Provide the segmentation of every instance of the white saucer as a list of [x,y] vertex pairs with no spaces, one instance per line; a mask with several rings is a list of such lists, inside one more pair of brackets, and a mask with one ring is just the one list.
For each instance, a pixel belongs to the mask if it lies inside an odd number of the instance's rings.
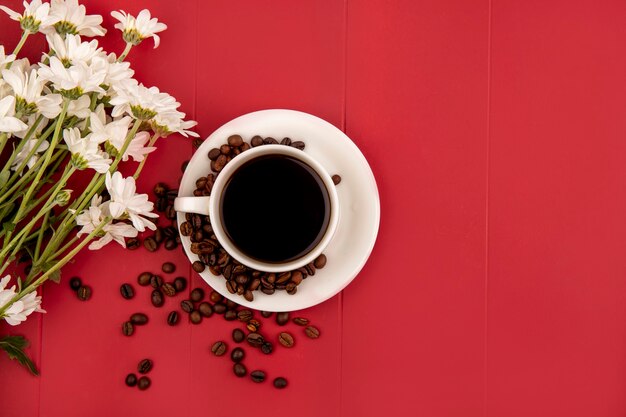
[[[301,283],[296,294],[290,295],[283,291],[278,291],[271,296],[258,291],[254,291],[254,301],[249,302],[240,296],[231,294],[226,290],[225,279],[221,276],[215,276],[207,269],[200,274],[209,285],[225,297],[241,305],[264,311],[290,311],[304,309],[320,303],[337,294],[353,280],[365,264],[373,248],[378,232],[380,216],[380,206],[377,186],[372,172],[364,156],[353,142],[341,131],[326,121],[306,113],[290,110],[275,109],[258,111],[241,116],[225,124],[210,135],[192,157],[183,176],[178,196],[192,196],[197,177],[210,173],[210,162],[207,156],[209,150],[224,144],[230,135],[239,134],[248,142],[255,135],[274,138],[279,141],[285,137],[305,141],[305,151],[321,163],[330,175],[339,174],[342,179],[337,188],[340,209],[339,224],[332,240],[324,252],[328,260],[326,266]],[[181,236],[183,247],[191,262],[198,260],[197,256],[190,251],[190,238]],[[178,223],[185,222],[185,213],[177,213]]]

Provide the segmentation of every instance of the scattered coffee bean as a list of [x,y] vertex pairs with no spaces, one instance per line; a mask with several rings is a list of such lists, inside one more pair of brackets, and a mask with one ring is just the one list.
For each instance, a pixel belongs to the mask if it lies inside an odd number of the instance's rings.
[[250,143],[252,147],[256,147],[262,145],[263,143],[263,138],[257,135],[252,138]]
[[247,373],[247,369],[246,368],[243,364],[239,363],[235,363],[233,367],[233,371],[237,377],[245,377]]
[[260,383],[264,381],[266,377],[266,373],[260,370],[255,370],[250,373],[251,379],[254,381],[252,382]]
[[288,323],[289,321],[289,313],[287,312],[280,312],[276,314],[276,323],[281,326],[282,326]]
[[137,385],[140,391],[141,390],[145,390],[149,388],[151,384],[151,380],[146,376],[143,376],[138,380]]
[[134,291],[133,287],[130,284],[126,283],[122,284],[120,288],[120,292],[123,298],[128,299],[132,299],[134,296]]
[[226,305],[228,309],[235,310],[239,307],[239,305],[231,300],[225,300]]
[[92,292],[91,287],[82,285],[78,290],[77,293],[78,299],[82,301],[86,301],[90,299],[92,294]]
[[166,184],[162,183],[156,183],[153,189],[154,194],[158,197],[162,197],[165,196],[165,195],[168,190],[168,188]]
[[229,145],[225,144],[220,147],[220,152],[225,155],[229,155],[231,152],[231,148]]
[[220,149],[214,148],[210,150],[208,154],[208,158],[212,161],[215,161],[220,155],[221,154]]
[[165,241],[165,243],[164,248],[167,250],[173,250],[177,248],[178,246],[178,244],[175,238],[170,238]]
[[204,298],[204,290],[200,288],[196,288],[192,290],[190,295],[190,299],[195,302],[199,302],[203,300]]
[[80,278],[78,277],[72,277],[69,282],[70,288],[74,291],[78,291],[78,289],[82,286],[82,282]]
[[200,273],[204,271],[205,269],[205,265],[203,262],[199,261],[194,261],[192,265],[193,270],[198,273]]
[[137,385],[137,378],[135,374],[131,373],[127,375],[125,379],[125,384],[130,387],[135,387],[133,386]]
[[250,291],[249,289],[244,291],[243,296],[246,301],[251,302],[254,300],[254,296],[251,290]]
[[203,140],[199,138],[195,138],[192,143],[194,149],[197,149],[202,145],[203,141]]
[[152,291],[151,296],[151,301],[154,307],[160,307],[164,305],[164,300],[163,293],[159,290],[156,289]]
[[302,326],[306,326],[309,324],[309,320],[305,318],[299,317],[295,318],[294,317],[293,322],[297,325]]
[[338,175],[336,174],[331,177],[331,178],[334,184],[337,185],[341,182],[342,178]]
[[147,315],[143,313],[133,313],[130,318],[130,322],[135,325],[144,325],[148,323],[149,319]]
[[179,313],[176,311],[172,311],[168,314],[167,319],[167,323],[168,325],[173,326],[177,324],[179,320]]
[[155,239],[154,237],[147,237],[143,242],[144,247],[150,252],[155,252],[158,248],[158,244]]
[[150,282],[152,275],[150,272],[144,272],[139,275],[137,280],[139,285],[142,286],[146,286],[150,284]]
[[229,293],[234,294],[237,292],[237,285],[234,280],[227,280],[226,283],[226,287]]
[[227,344],[221,341],[218,341],[213,344],[211,348],[212,353],[216,356],[221,356],[225,354],[227,350]]
[[189,300],[183,300],[180,304],[182,310],[187,313],[191,313],[193,310],[193,303]]
[[224,319],[228,321],[233,321],[237,319],[237,312],[233,310],[227,310],[224,314]]
[[181,292],[185,290],[187,286],[187,280],[183,277],[177,277],[174,281],[173,283],[174,287],[177,292]]
[[302,150],[305,148],[305,143],[302,141],[296,141],[291,143],[291,146],[297,149]]
[[166,273],[171,273],[175,272],[176,268],[176,266],[171,262],[164,262],[162,266],[162,271]]
[[126,240],[126,248],[129,250],[135,250],[139,248],[140,244],[140,242],[138,238],[130,238]]
[[277,389],[283,389],[287,387],[288,383],[288,382],[285,378],[281,377],[278,377],[274,379],[273,384]]
[[258,347],[262,346],[264,342],[264,338],[258,333],[249,333],[247,337],[247,341],[251,346]]
[[267,145],[268,144],[278,144],[278,141],[275,139],[271,137],[266,137],[263,142]]
[[281,332],[279,335],[278,339],[280,344],[285,347],[290,348],[294,345],[294,341],[293,336],[289,333],[285,332]]
[[210,295],[210,300],[214,303],[216,303],[221,302],[223,298],[221,294],[220,294],[216,291],[212,291]]
[[241,343],[245,338],[246,337],[244,332],[240,329],[237,328],[232,331],[232,336],[233,340],[237,343]]
[[[162,230],[159,226],[155,231],[154,235],[153,236],[155,240],[157,243],[158,244],[162,243],[164,239],[164,235]],[[163,198],[162,200],[164,200]]]
[[241,136],[239,135],[232,135],[227,139],[228,145],[235,147],[239,147],[239,146],[243,145],[243,140]]
[[134,328],[133,324],[129,321],[127,321],[123,323],[122,328],[122,333],[126,336],[131,336],[134,332]]
[[315,268],[320,269],[324,268],[325,264],[326,266],[327,259],[325,255],[323,254],[321,254],[315,259],[313,263],[315,267]]
[[144,359],[139,362],[138,367],[137,369],[140,374],[146,374],[151,370],[153,366],[153,362],[149,359]]
[[307,326],[305,329],[305,333],[307,336],[308,337],[312,339],[316,339],[319,337],[320,333],[318,329],[316,327],[312,326]]
[[195,310],[193,310],[189,315],[190,321],[194,324],[200,324],[202,321],[202,316],[199,311]]
[[216,303],[213,307],[214,313],[219,314],[224,314],[227,310],[227,308],[225,304],[220,303]]
[[170,283],[164,283],[161,288],[161,290],[166,296],[171,297],[175,296],[177,292],[174,286]]
[[207,317],[207,318],[212,316],[213,312],[213,308],[211,304],[207,302],[203,302],[199,304],[198,309],[198,310],[202,316]]
[[163,284],[163,280],[161,276],[157,275],[152,275],[150,279],[150,285],[155,289],[159,289]]
[[238,347],[231,351],[231,360],[234,362],[240,362],[244,359],[245,355],[245,352],[242,348]]
[[181,165],[181,172],[183,172],[184,173],[190,161],[188,160],[186,161],[184,161]]
[[247,323],[248,321],[252,319],[253,315],[252,311],[247,309],[243,309],[245,310],[240,310],[237,314],[239,321]]
[[255,332],[260,328],[261,324],[258,320],[250,319],[252,320],[249,320],[246,326],[249,331],[251,332]]
[[265,342],[261,345],[261,349],[262,353],[267,354],[271,354],[273,350],[273,345],[269,342]]
[[286,137],[281,140],[280,144],[288,146],[290,146],[292,143],[291,139],[287,137]]
[[259,312],[261,313],[262,317],[267,318],[271,317],[273,314],[273,312],[263,311]]

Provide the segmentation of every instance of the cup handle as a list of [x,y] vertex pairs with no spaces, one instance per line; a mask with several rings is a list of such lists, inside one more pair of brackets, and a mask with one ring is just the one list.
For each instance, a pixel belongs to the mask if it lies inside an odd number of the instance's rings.
[[179,212],[194,213],[204,215],[209,215],[209,205],[210,197],[206,196],[200,197],[177,197],[174,201],[174,209]]

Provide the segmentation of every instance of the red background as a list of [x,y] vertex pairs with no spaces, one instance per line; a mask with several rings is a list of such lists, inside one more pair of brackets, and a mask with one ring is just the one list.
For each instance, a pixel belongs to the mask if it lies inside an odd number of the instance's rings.
[[[268,358],[249,350],[249,360],[273,375],[284,374],[292,384],[284,391],[232,377],[228,359],[213,357],[207,350],[212,342],[228,335],[233,325],[217,317],[198,325],[165,326],[166,308],[154,313],[145,290],[132,303],[120,299],[118,287],[144,270],[157,271],[163,261],[174,259],[180,271],[201,286],[180,252],[125,252],[114,245],[96,253],[84,253],[64,270],[65,277],[78,274],[95,289],[91,302],[79,303],[64,283],[44,287],[45,315],[34,315],[21,327],[0,329],[27,335],[42,376],[36,379],[0,354],[0,416],[178,416],[183,415],[254,416],[625,416],[626,412],[626,56],[626,1],[407,0],[241,1],[224,0],[132,1],[86,0],[88,12],[105,14],[105,27],[113,29],[109,11],[120,7],[134,14],[145,6],[169,26],[158,49],[153,51],[148,40],[129,55],[139,79],[177,96],[204,136],[237,115],[264,108],[291,108],[313,113],[343,129],[365,153],[377,178],[382,204],[381,229],[374,252],[361,274],[342,294],[304,313],[323,330],[317,342],[299,336],[297,349],[280,351]],[[161,141],[139,184],[146,192],[157,179],[177,183],[180,164],[192,154],[190,142],[175,136]],[[146,393],[124,387],[123,378],[145,355],[154,359],[153,385]],[[129,339],[120,334],[120,322],[137,309],[149,311],[153,321]],[[0,40],[10,51],[20,35],[17,26],[4,15],[0,17]],[[103,43],[109,50],[122,51],[120,35],[112,32]],[[30,52],[44,46],[41,36],[28,42]],[[17,0],[2,2],[19,9]]]

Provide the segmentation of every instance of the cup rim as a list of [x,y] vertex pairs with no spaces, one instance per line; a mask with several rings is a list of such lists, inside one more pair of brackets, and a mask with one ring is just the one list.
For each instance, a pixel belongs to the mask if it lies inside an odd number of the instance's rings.
[[[314,261],[323,251],[330,242],[336,230],[339,219],[339,202],[336,188],[331,177],[319,162],[301,150],[278,144],[268,144],[249,149],[233,158],[231,162],[226,165],[217,177],[212,189],[212,195],[209,201],[209,216],[216,238],[229,255],[248,267],[264,272],[286,272],[302,267]],[[279,263],[266,263],[250,257],[240,251],[230,240],[222,226],[220,205],[222,192],[231,175],[243,164],[258,157],[272,154],[285,155],[293,157],[307,164],[313,169],[323,182],[328,192],[330,203],[330,212],[329,221],[323,237],[313,249],[306,254],[289,262]]]

